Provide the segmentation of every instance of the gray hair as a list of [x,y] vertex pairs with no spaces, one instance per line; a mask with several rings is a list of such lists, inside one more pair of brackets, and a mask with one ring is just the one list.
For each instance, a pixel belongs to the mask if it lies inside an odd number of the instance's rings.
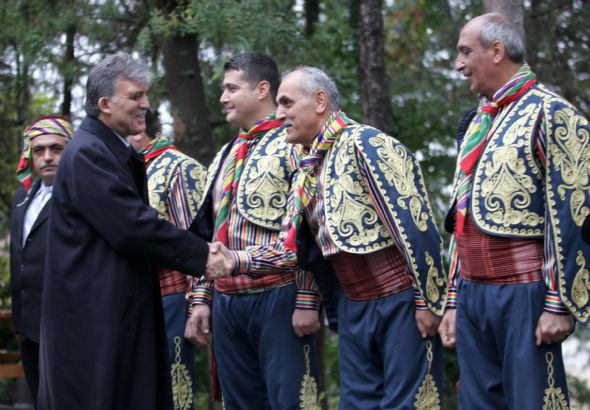
[[293,72],[301,72],[303,76],[301,83],[301,88],[308,99],[313,96],[313,94],[319,90],[323,90],[327,95],[330,108],[335,111],[340,109],[340,98],[338,89],[335,83],[325,72],[318,68],[309,66],[298,66],[282,73],[282,78],[284,79]]
[[479,38],[482,46],[486,49],[491,46],[493,42],[498,41],[502,43],[510,60],[515,63],[520,64],[524,63],[526,50],[523,37],[517,26],[505,16],[495,13],[494,14],[484,15]]
[[98,117],[100,113],[98,104],[98,100],[103,97],[111,98],[115,93],[116,81],[121,78],[145,85],[151,83],[151,73],[147,67],[139,61],[134,59],[128,54],[120,52],[116,54],[108,56],[92,68],[89,74],[86,84],[86,95],[85,108],[87,115]]

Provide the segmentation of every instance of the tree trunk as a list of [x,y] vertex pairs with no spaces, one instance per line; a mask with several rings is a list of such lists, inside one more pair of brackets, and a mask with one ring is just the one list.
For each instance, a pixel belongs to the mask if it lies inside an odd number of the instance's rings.
[[62,69],[63,81],[63,88],[62,92],[63,96],[63,100],[61,108],[61,114],[65,116],[69,117],[71,113],[72,95],[72,89],[75,78],[75,55],[74,42],[77,29],[76,24],[70,24],[66,30],[66,48],[64,56]]
[[384,48],[384,36],[382,10],[383,0],[366,0],[360,1],[359,16],[359,50],[362,73],[363,95],[363,122],[386,132],[390,130],[390,117],[388,84],[385,67]]
[[171,105],[171,109],[174,122],[174,144],[188,155],[196,159],[204,165],[208,165],[213,155],[211,131],[205,99],[205,95],[198,56],[198,40],[196,35],[188,34],[183,36],[174,35],[163,41],[162,51],[163,55],[163,64],[166,72],[165,83]]
[[518,26],[521,33],[523,39],[525,39],[524,24],[524,15],[523,0],[484,0],[484,5],[485,11],[489,13],[494,12],[502,14],[508,17]]
[[315,27],[319,20],[320,2],[319,0],[305,0],[305,33],[306,37],[311,37],[315,31]]

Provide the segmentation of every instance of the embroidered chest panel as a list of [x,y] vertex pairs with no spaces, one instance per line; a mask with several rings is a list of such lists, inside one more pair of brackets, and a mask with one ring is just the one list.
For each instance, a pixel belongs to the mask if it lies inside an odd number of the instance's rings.
[[324,185],[324,201],[327,231],[336,245],[344,251],[360,254],[373,252],[384,248],[393,245],[393,240],[381,220],[372,202],[368,188],[360,173],[356,157],[354,140],[357,136],[356,134],[362,132],[362,127],[347,127],[341,134],[326,157],[323,177]]
[[246,162],[238,187],[236,202],[241,215],[251,222],[259,226],[274,230],[280,230],[281,222],[286,210],[286,206],[290,187],[290,181],[292,170],[290,164],[290,157],[293,147],[286,142],[286,130],[282,127],[270,131],[260,139]]
[[534,88],[497,119],[498,124],[490,137],[475,171],[471,202],[471,213],[478,226],[488,233],[504,235],[528,237],[539,237],[543,235],[544,227],[544,180],[543,171],[538,164],[534,137],[539,124],[539,120],[542,107],[542,95]]
[[204,189],[207,177],[207,169],[195,160],[175,150],[167,150],[151,162],[146,171],[148,179],[147,183],[150,205],[157,210],[159,217],[168,221],[170,220],[167,204],[167,200],[171,186],[172,180],[179,172],[182,176],[179,180],[185,182],[184,190],[186,194],[186,201],[191,215],[195,215],[203,199]]

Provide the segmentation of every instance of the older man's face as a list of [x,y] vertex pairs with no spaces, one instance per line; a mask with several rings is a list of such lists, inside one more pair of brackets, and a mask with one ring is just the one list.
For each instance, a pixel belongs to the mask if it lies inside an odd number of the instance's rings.
[[312,141],[323,125],[321,117],[316,110],[316,102],[314,96],[308,97],[305,95],[301,87],[302,77],[302,73],[298,72],[293,72],[283,79],[279,88],[277,95],[277,101],[278,105],[276,115],[277,119],[285,119],[284,124],[287,130],[287,142],[294,144],[310,145]]
[[149,107],[148,94],[149,85],[141,84],[120,77],[116,82],[114,95],[110,98],[106,98],[106,109],[101,109],[102,114],[101,118],[106,125],[122,137],[139,134],[145,130],[145,118],[146,112]]
[[457,45],[458,54],[455,65],[456,70],[460,72],[467,78],[470,83],[470,90],[475,93],[492,97],[496,90],[493,82],[496,77],[494,72],[495,66],[493,62],[493,52],[491,48],[485,49],[479,39],[481,24],[480,20],[471,20],[461,31]]

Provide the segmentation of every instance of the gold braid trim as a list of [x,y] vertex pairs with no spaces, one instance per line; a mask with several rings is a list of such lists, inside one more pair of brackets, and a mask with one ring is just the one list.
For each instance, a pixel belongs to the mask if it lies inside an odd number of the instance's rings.
[[310,358],[310,345],[306,344],[304,347],[305,360],[306,366],[306,373],[303,377],[300,392],[300,410],[316,410],[318,407],[318,389],[316,379],[311,375]]
[[548,368],[548,387],[545,391],[544,402],[542,409],[545,410],[568,410],[569,406],[564,394],[560,388],[554,386],[554,381],[553,374],[554,370],[553,365],[553,353],[549,352],[545,354]]
[[433,358],[433,350],[431,341],[426,341],[428,366],[428,369],[423,381],[419,388],[415,398],[414,406],[416,410],[441,410],[441,401],[436,383],[431,373],[431,369]]
[[172,386],[174,409],[177,410],[187,410],[192,409],[193,398],[192,389],[192,382],[187,368],[185,364],[181,363],[181,338],[177,335],[174,339],[175,347],[175,363],[172,364],[171,368]]

